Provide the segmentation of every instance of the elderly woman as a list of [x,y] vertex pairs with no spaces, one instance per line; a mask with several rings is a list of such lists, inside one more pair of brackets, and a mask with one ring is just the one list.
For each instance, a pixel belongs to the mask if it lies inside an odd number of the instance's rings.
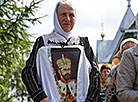
[[117,67],[120,63],[122,56],[123,52],[128,49],[135,46],[136,45],[138,41],[136,39],[132,38],[128,38],[126,39],[121,43],[120,47],[120,51],[118,51],[118,52],[114,58],[113,57],[112,63],[112,67],[111,65],[112,68]]
[[[54,14],[54,30],[50,34],[46,34],[39,37],[37,39],[35,43],[32,51],[29,58],[26,63],[26,67],[23,69],[22,74],[22,79],[26,87],[28,92],[31,96],[32,99],[36,102],[62,102],[60,101],[69,102],[76,102],[74,101],[81,102],[97,102],[99,94],[100,87],[99,74],[98,68],[95,56],[90,45],[87,37],[77,37],[72,36],[73,32],[72,31],[75,23],[76,17],[76,11],[71,3],[66,0],[62,1],[59,1],[56,6]],[[73,87],[71,87],[67,86],[64,81],[64,89],[61,85],[60,87],[61,84],[56,84],[61,80],[57,78],[61,78],[59,77],[55,73],[54,69],[52,70],[53,67],[50,65],[53,64],[50,59],[53,54],[50,54],[51,52],[50,48],[54,47],[57,48],[64,48],[64,46],[70,46],[73,50],[74,46],[80,50],[76,50],[81,52],[80,57],[78,57],[78,64],[79,68],[76,68],[76,70],[71,69],[71,72],[74,72],[74,75],[77,81],[78,82],[73,82],[69,85]],[[60,63],[66,67],[70,65],[72,66],[76,66],[76,64],[72,65],[73,61],[71,61],[77,58],[75,57],[71,59],[69,58],[72,56],[66,57],[67,56],[60,58],[61,59]],[[43,53],[43,54],[40,59],[39,56]],[[44,51],[40,53],[39,54],[40,51]],[[49,53],[44,53],[46,51]],[[64,56],[64,54],[60,55]],[[44,60],[41,59],[44,58]],[[67,64],[70,63],[69,65]]]
[[105,94],[106,94],[105,98],[105,102],[120,102],[116,96],[116,88],[117,74],[118,67],[120,64],[121,59],[124,51],[135,46],[138,42],[136,39],[132,38],[127,38],[129,39],[126,39],[122,42],[120,46],[120,50],[118,52],[114,57],[112,61],[112,67],[111,65],[112,69],[107,78],[106,83],[106,90]]
[[[117,76],[118,74],[117,87],[117,96],[120,101],[121,102],[138,102],[138,43],[136,46],[128,50],[127,50],[123,53],[123,57],[122,58],[118,69],[118,73]],[[137,15],[136,22],[136,27],[138,31],[138,13]]]

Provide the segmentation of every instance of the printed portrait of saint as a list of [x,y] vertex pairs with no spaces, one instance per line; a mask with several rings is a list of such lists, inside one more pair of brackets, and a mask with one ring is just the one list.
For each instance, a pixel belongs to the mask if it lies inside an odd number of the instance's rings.
[[58,90],[60,94],[62,102],[76,102],[77,90],[77,78],[78,66],[80,54],[80,50],[77,48],[52,48],[51,51],[52,61],[53,67],[53,71],[55,78]]

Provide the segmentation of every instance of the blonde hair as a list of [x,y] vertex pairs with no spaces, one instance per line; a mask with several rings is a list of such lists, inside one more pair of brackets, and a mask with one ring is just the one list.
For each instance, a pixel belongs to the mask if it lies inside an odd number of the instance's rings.
[[103,69],[107,69],[111,70],[111,66],[107,63],[103,63],[105,64],[102,64],[100,71],[102,74]]

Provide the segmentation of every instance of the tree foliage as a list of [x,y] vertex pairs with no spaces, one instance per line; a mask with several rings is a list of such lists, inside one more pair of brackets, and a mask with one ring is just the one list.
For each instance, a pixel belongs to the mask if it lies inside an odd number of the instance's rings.
[[11,102],[15,99],[20,101],[18,102],[22,102],[26,99],[23,98],[27,97],[28,101],[30,100],[29,95],[28,97],[27,92],[23,83],[22,84],[21,76],[21,72],[25,65],[25,57],[30,51],[30,46],[34,43],[29,40],[32,35],[28,33],[27,34],[27,29],[29,29],[28,23],[35,25],[37,23],[41,23],[39,20],[41,17],[36,18],[35,15],[36,12],[39,8],[39,4],[44,0],[28,0],[31,2],[27,4],[24,4],[24,2],[22,2],[26,0],[3,0],[2,4],[0,6],[0,102]]

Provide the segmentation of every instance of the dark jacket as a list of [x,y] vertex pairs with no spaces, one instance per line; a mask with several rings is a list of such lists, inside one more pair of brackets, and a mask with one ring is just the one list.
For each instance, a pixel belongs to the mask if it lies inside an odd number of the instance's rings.
[[117,76],[117,72],[118,66],[116,67],[110,71],[109,75],[107,76],[106,83],[106,87],[105,96],[106,94],[105,98],[105,102],[120,102],[117,97],[116,94],[116,88]]

